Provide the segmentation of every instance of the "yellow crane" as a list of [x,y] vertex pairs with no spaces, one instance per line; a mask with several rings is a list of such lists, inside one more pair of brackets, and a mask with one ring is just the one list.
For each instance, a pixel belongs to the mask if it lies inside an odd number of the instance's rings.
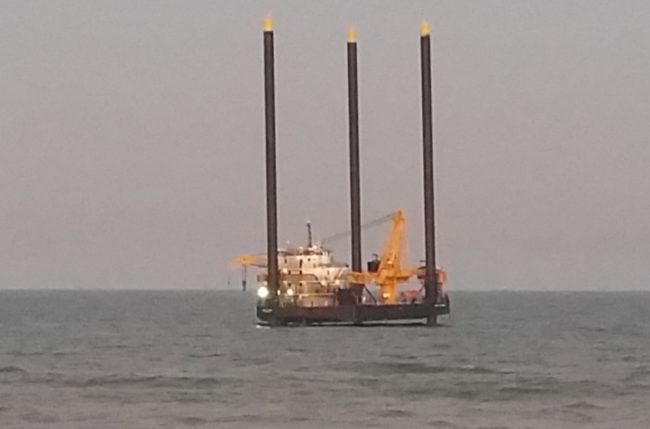
[[254,266],[260,268],[267,268],[266,258],[264,256],[255,254],[241,254],[232,260],[231,263],[232,266],[240,266],[242,278],[241,282],[243,291],[246,291],[247,283],[247,274],[248,266]]
[[406,231],[406,220],[404,211],[401,209],[391,214],[390,218],[391,222],[391,227],[384,243],[382,251],[375,261],[370,261],[367,272],[351,272],[348,276],[348,281],[352,283],[370,283],[378,285],[380,290],[379,302],[387,304],[395,302],[396,298],[397,285],[407,281],[413,276],[417,274],[417,268],[410,267],[406,264],[407,256]]
[[[406,218],[403,210],[399,209],[391,215],[372,222],[373,224],[390,219],[392,223],[381,253],[375,260],[369,263],[368,272],[350,272],[347,279],[351,283],[370,283],[378,285],[380,289],[379,301],[383,304],[395,303],[398,284],[407,282],[411,277],[415,276],[422,281],[425,276],[425,267],[414,268],[408,265],[406,234]],[[442,291],[443,285],[446,281],[446,274],[444,270],[436,268],[435,279],[439,297],[443,297]]]

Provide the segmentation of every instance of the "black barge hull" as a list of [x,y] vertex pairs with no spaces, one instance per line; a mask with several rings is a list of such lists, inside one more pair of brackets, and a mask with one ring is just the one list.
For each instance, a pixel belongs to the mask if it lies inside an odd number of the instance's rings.
[[374,304],[340,305],[321,307],[279,306],[257,306],[257,317],[260,321],[273,326],[285,326],[291,324],[303,325],[318,324],[347,324],[360,325],[366,323],[387,323],[401,321],[420,321],[431,324],[436,322],[438,316],[450,314],[449,300],[445,302],[434,305],[424,303],[404,304],[388,304],[380,305]]

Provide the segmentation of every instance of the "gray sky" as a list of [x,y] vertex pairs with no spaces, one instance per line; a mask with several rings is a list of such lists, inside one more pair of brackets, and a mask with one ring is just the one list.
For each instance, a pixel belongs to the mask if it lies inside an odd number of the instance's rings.
[[[370,220],[402,206],[407,211],[411,262],[422,256],[421,145],[418,23],[428,18],[434,38],[438,244],[439,260],[449,272],[449,289],[650,289],[650,257],[650,4],[645,1],[470,1],[387,2],[43,1],[4,1],[0,5],[0,288],[225,288],[229,271],[235,289],[240,275],[227,269],[229,259],[240,252],[264,250],[262,17],[271,12],[275,21],[280,209],[280,243],[304,241],[304,219],[312,219],[317,236],[348,229],[345,33],[348,25],[356,24],[359,43],[363,219]],[[364,236],[364,254],[368,256],[381,245],[385,230],[373,229]],[[339,260],[348,260],[348,241],[333,246]]]

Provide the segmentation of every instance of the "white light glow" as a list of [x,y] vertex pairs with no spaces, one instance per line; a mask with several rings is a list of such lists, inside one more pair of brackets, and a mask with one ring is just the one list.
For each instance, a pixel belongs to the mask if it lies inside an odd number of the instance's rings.
[[269,295],[269,291],[267,287],[263,286],[262,286],[258,288],[257,293],[258,297],[262,299],[264,299]]

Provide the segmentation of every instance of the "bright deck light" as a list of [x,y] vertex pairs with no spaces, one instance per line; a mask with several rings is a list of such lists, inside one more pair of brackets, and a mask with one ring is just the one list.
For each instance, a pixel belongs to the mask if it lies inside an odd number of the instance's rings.
[[257,293],[258,297],[262,299],[264,299],[269,295],[269,291],[267,287],[263,286],[262,286],[258,288]]

